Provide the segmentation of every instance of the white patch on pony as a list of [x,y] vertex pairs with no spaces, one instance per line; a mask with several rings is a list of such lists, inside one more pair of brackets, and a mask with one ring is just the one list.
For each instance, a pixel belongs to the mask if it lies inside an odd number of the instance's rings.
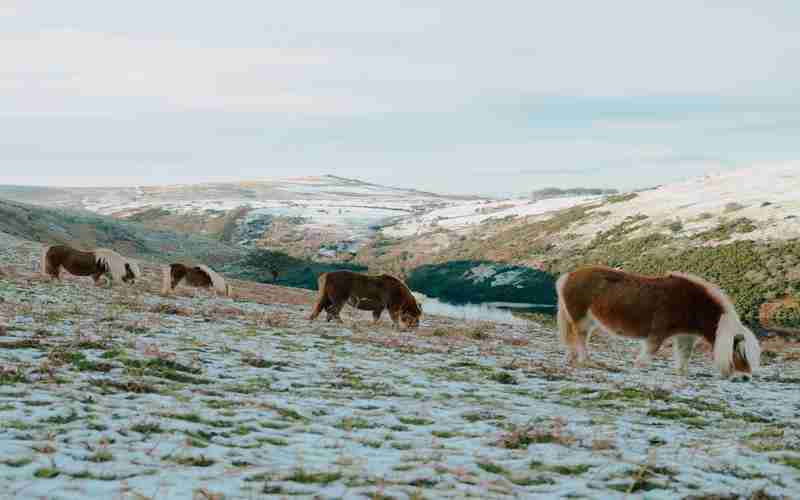
[[161,293],[165,295],[169,293],[171,284],[171,266],[162,266],[162,286]]
[[[111,249],[99,248],[97,249],[91,250],[98,262],[102,264],[115,282],[121,282],[126,273],[125,265],[127,261],[119,254]],[[134,268],[131,266],[132,272]]]
[[212,284],[212,288],[218,293],[223,295],[227,295],[228,289],[226,286],[224,278],[214,271],[205,265],[197,265],[202,270],[208,275],[211,280]]
[[44,245],[42,251],[41,258],[40,271],[43,276],[49,276],[47,272],[47,253],[51,247],[51,246]]
[[131,260],[126,260],[126,263],[129,267],[135,279],[140,279],[141,277],[141,271],[138,265],[135,261]]

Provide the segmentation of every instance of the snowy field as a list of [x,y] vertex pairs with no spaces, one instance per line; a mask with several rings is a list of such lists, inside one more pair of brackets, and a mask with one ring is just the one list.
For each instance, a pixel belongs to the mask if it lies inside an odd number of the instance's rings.
[[[687,380],[671,374],[669,348],[664,348],[648,371],[632,368],[635,344],[594,336],[590,349],[614,370],[564,368],[555,332],[534,323],[483,323],[430,316],[417,332],[393,332],[387,322],[375,328],[365,314],[345,315],[345,325],[307,322],[308,305],[258,304],[244,300],[186,296],[160,297],[143,287],[96,288],[86,279],[51,283],[23,275],[0,281],[0,447],[0,498],[101,499],[247,499],[301,495],[319,498],[740,498],[800,497],[800,348],[773,340],[765,344],[764,369],[754,382],[720,381],[712,371],[706,353],[697,352]],[[30,270],[37,254],[36,245],[3,237],[0,268],[20,273]]]
[[386,228],[382,231],[389,237],[408,237],[427,233],[440,228],[457,231],[471,229],[490,219],[503,219],[507,217],[517,217],[536,216],[545,214],[597,199],[598,197],[578,196],[580,197],[564,197],[533,201],[529,199],[522,198],[494,201],[475,201],[462,203],[454,206],[432,210],[423,215],[406,217],[395,225]]

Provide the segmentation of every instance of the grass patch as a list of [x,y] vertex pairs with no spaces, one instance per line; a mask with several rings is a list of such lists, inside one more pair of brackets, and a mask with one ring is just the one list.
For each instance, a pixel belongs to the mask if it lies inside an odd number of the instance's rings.
[[476,464],[480,469],[493,474],[506,475],[510,472],[505,468],[492,462],[487,461],[483,461]]
[[209,467],[215,464],[216,460],[203,456],[205,455],[195,456],[190,456],[186,455],[188,456],[172,457],[171,456],[170,460],[177,464],[185,466],[198,467]]
[[401,423],[406,425],[425,426],[434,424],[435,422],[431,420],[419,417],[398,417],[398,419]]
[[56,477],[60,475],[60,471],[54,467],[43,467],[38,469],[34,473],[34,477],[41,479],[51,479]]
[[344,476],[339,472],[308,472],[301,468],[298,468],[289,476],[284,480],[304,484],[321,484],[326,485],[339,480]]
[[530,464],[530,468],[537,471],[552,472],[561,475],[572,476],[576,476],[584,474],[592,468],[592,465],[583,464],[569,465],[547,465],[534,459]]
[[103,463],[113,461],[114,457],[113,457],[112,453],[106,450],[101,450],[87,458],[88,461],[96,463]]
[[682,422],[691,427],[702,428],[706,426],[707,424],[706,420],[696,413],[686,409],[678,408],[666,408],[664,409],[652,409],[648,411],[647,416],[665,420],[674,420]]

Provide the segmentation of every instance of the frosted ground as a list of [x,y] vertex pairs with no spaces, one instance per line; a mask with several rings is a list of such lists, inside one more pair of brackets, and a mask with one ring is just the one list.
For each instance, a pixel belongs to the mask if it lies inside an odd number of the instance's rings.
[[[244,499],[301,495],[322,498],[516,498],[528,497],[617,498],[795,498],[800,496],[800,370],[798,345],[773,339],[765,344],[765,369],[754,383],[717,380],[703,352],[696,353],[688,380],[672,376],[666,348],[647,372],[632,368],[634,344],[597,338],[590,345],[597,358],[619,371],[565,369],[554,331],[540,325],[467,322],[428,316],[417,333],[391,331],[387,323],[374,328],[365,315],[348,315],[344,325],[306,322],[310,295],[269,295],[271,305],[236,299],[156,295],[157,276],[137,288],[94,288],[87,279],[50,283],[31,276],[39,247],[0,235],[0,268],[13,276],[0,281],[0,401],[0,498]],[[278,287],[264,288],[262,293],[277,294]]]

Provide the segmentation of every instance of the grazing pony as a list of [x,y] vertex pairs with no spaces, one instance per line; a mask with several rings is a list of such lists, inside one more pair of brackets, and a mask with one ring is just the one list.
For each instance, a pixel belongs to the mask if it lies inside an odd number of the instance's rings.
[[672,272],[664,276],[654,277],[644,276],[600,266],[587,266],[562,275],[557,281],[558,305],[557,319],[561,340],[568,350],[567,361],[571,364],[589,362],[586,344],[589,336],[598,327],[608,333],[642,340],[642,350],[636,361],[637,368],[646,366],[666,339],[673,338],[673,353],[676,372],[681,375],[688,374],[688,364],[697,336],[702,337],[713,346],[713,360],[722,377],[727,378],[735,371],[749,376],[758,369],[760,360],[760,346],[754,334],[742,324],[731,301],[720,288],[696,276]]
[[315,320],[323,309],[327,312],[327,322],[334,318],[341,323],[339,313],[346,303],[358,309],[372,311],[375,324],[379,321],[384,309],[388,309],[394,328],[400,329],[400,321],[409,328],[417,328],[422,314],[421,307],[410,290],[401,280],[389,275],[372,276],[344,270],[324,273],[318,278],[319,296],[308,320]]
[[217,294],[227,296],[231,296],[231,288],[220,275],[205,265],[200,265],[191,267],[178,263],[173,263],[168,266],[164,266],[162,270],[162,294],[166,294],[173,290],[182,281],[189,286],[199,288],[210,288]]
[[134,262],[109,249],[98,248],[88,251],[81,251],[66,245],[55,245],[48,247],[44,247],[41,262],[41,270],[42,274],[56,279],[60,279],[61,268],[76,276],[92,276],[95,285],[99,286],[101,276],[110,277],[109,285],[113,280],[133,284],[141,275],[138,265]]

